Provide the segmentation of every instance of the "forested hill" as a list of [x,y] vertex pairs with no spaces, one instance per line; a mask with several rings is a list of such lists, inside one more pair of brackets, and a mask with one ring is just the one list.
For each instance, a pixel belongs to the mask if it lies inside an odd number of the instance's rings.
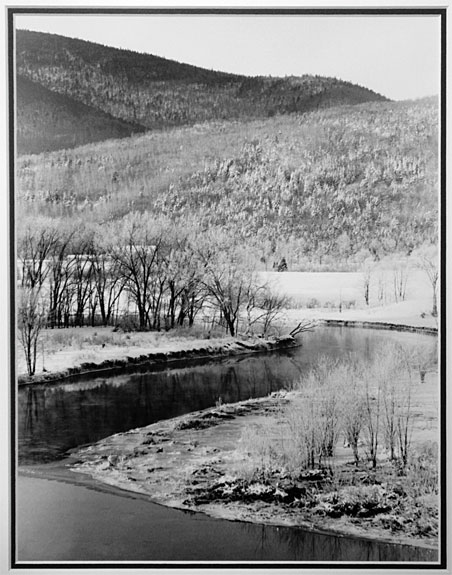
[[438,233],[438,102],[433,98],[412,102],[384,102],[326,109],[295,116],[282,116],[246,122],[215,122],[148,133],[128,139],[105,142],[40,156],[23,156],[17,163],[17,207],[32,223],[44,215],[61,222],[61,228],[77,224],[77,218],[98,228],[106,222],[119,221],[131,211],[146,212],[152,217],[164,217],[187,230],[212,229],[223,231],[247,248],[254,258],[266,265],[284,256],[291,269],[312,269],[326,265],[338,270],[342,264],[350,267],[361,258],[371,256],[377,259],[396,252],[406,254],[424,243],[434,243]]
[[[148,129],[199,123],[203,121],[260,118],[295,112],[304,112],[327,107],[387,100],[384,97],[366,88],[333,78],[306,75],[299,77],[274,78],[268,77],[247,77],[208,70],[151,55],[138,53],[56,35],[20,30],[16,30],[16,62],[18,78],[23,78],[70,99],[67,103],[74,102],[83,104],[119,120]],[[30,106],[33,102],[29,99],[26,114],[18,110],[19,129],[33,138],[33,119],[37,117],[46,97],[44,92],[35,89],[35,110]],[[64,146],[70,145],[57,131],[66,132],[71,109],[70,104],[65,110],[60,123],[59,114],[55,114],[50,122],[57,141],[64,142]],[[86,135],[79,137],[77,128],[74,132],[74,145],[87,143]],[[50,136],[41,149],[33,149],[34,153],[54,148]],[[118,137],[116,126],[112,126],[112,134],[106,137]],[[47,130],[39,122],[35,127],[42,133]],[[30,152],[19,145],[19,153]],[[19,106],[23,102],[19,87]],[[74,106],[74,123],[78,116]]]
[[67,96],[53,92],[39,84],[19,76],[16,84],[17,120],[17,146],[20,153],[29,154],[75,147],[84,144],[114,138],[126,137],[145,131],[144,127],[121,120],[90,106],[78,102]]

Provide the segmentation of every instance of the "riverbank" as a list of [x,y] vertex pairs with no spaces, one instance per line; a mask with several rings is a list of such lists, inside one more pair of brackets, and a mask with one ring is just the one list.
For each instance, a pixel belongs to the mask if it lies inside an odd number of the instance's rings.
[[298,310],[289,310],[286,315],[291,321],[296,319],[302,314],[305,319],[332,322],[334,321],[358,325],[362,327],[383,327],[391,329],[409,330],[413,328],[419,328],[419,332],[431,330],[432,334],[438,331],[439,323],[438,318],[431,315],[430,311],[431,303],[429,298],[419,299],[390,304],[383,306],[376,306],[353,308],[348,309],[328,308],[323,307]]
[[[280,412],[297,400],[297,392],[276,392],[269,397],[222,405],[111,436],[91,446],[73,452],[68,463],[72,470],[89,476],[102,483],[146,495],[153,501],[167,506],[204,513],[212,517],[283,526],[299,526],[315,531],[335,533],[436,549],[438,542],[438,501],[436,495],[415,499],[405,496],[407,478],[395,476],[391,466],[382,460],[375,474],[365,462],[357,467],[351,465],[352,457],[350,448],[340,446],[334,465],[334,480],[326,473],[316,471],[303,473],[295,480],[277,473],[266,479],[244,479],[249,457],[242,446],[247,430],[278,419]],[[438,440],[437,418],[428,396],[420,390],[413,402],[413,448]],[[355,510],[350,512],[350,501],[340,507],[344,490],[354,499]]]
[[[66,342],[56,351],[47,355],[44,368],[31,377],[20,371],[24,368],[19,361],[18,369],[19,373],[18,380],[19,385],[32,384],[60,381],[91,374],[95,376],[99,374],[117,374],[143,365],[150,369],[195,360],[266,352],[290,348],[300,344],[290,335],[272,339],[252,338],[236,338],[228,337],[212,339],[182,338],[174,338],[162,332],[143,332],[127,334],[116,334],[112,328],[71,328],[67,330],[59,330],[56,334],[67,338]],[[70,342],[74,333],[79,342],[79,350],[73,348]]]
[[[38,350],[36,374],[31,378],[26,375],[25,357],[18,341],[17,346],[17,370],[19,384],[38,383],[62,380],[88,373],[116,373],[141,365],[159,365],[196,358],[210,358],[272,350],[294,345],[283,337],[264,341],[259,338],[210,337],[207,330],[196,328],[163,332],[122,332],[110,327],[84,327],[66,329],[44,330]],[[325,308],[301,309],[290,309],[285,312],[283,332],[288,333],[301,319],[330,325],[368,327],[379,329],[390,329],[434,334],[438,332],[438,320],[425,311],[428,307],[428,301],[421,299],[383,306],[358,309],[346,309],[342,310]]]

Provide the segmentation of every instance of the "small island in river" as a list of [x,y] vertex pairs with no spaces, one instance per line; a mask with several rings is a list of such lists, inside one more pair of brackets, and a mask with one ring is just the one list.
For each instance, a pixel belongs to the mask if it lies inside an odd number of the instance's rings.
[[[225,404],[218,397],[217,406],[113,435],[88,446],[74,449],[64,463],[70,469],[102,483],[148,496],[152,501],[172,507],[205,513],[213,517],[267,524],[303,527],[314,531],[329,532],[437,549],[439,532],[438,493],[438,442],[437,386],[433,380],[429,386],[419,385],[419,377],[424,378],[427,360],[418,349],[409,353],[391,346],[383,346],[378,361],[360,366],[351,362],[322,363],[293,389],[273,393],[266,397]],[[164,361],[170,365],[172,361],[267,351],[301,344],[289,336],[276,341],[224,338],[216,340],[174,339],[164,334],[146,333],[127,334],[108,330],[83,328],[72,332],[79,341],[78,349],[57,341],[58,331],[53,338],[53,350],[45,360],[51,369],[34,377],[34,383],[52,382],[60,374],[73,375],[101,369],[121,370],[143,362]],[[399,329],[435,333],[433,325],[405,325],[395,319]],[[373,463],[370,433],[376,424],[380,426]],[[317,443],[307,446],[302,433],[314,429]],[[340,315],[350,325],[366,325],[349,314]],[[359,410],[344,412],[345,404],[360,405]],[[321,406],[321,411],[306,412],[306,406]],[[338,319],[332,317],[326,320],[336,326]],[[356,442],[349,441],[354,429]],[[374,417],[377,403],[379,423]],[[312,457],[305,451],[310,447]]]
[[[381,356],[366,371],[386,381],[385,387],[363,385],[369,392],[351,396],[350,370],[344,374],[344,362],[322,366],[294,390],[273,392],[271,396],[223,405],[220,399],[214,407],[111,436],[92,445],[73,451],[66,464],[73,470],[88,475],[101,482],[149,496],[153,501],[172,507],[202,512],[214,517],[277,525],[292,526],[420,546],[434,549],[438,547],[439,513],[437,441],[438,435],[437,398],[431,396],[431,389],[414,380],[409,388],[406,379],[402,387],[393,387],[391,377],[407,358],[394,359],[394,350],[387,347],[381,352],[388,358],[386,373]],[[302,430],[314,430],[323,447],[311,443],[312,461],[304,461],[309,456]],[[335,385],[347,405],[361,401],[361,411],[351,410],[344,414],[344,405],[328,384]],[[324,381],[323,395],[313,394],[316,376]],[[373,454],[369,432],[372,426],[380,442]],[[355,444],[345,432],[344,421],[348,421],[348,431],[359,428]],[[354,365],[356,382],[361,375],[359,365]],[[309,428],[309,411],[314,419],[314,427]],[[315,409],[330,409],[329,417]],[[339,380],[345,376],[348,393]],[[377,402],[379,422],[375,418]],[[391,422],[393,435],[388,437]],[[332,441],[325,443],[328,433]]]

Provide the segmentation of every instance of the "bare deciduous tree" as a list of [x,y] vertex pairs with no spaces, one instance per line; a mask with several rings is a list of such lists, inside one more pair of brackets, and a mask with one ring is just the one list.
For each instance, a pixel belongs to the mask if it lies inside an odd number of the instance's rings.
[[230,245],[230,241],[223,234],[216,237],[212,234],[206,236],[204,245],[200,247],[199,253],[204,266],[203,284],[213,304],[219,311],[231,336],[235,336],[237,332],[240,313],[244,307],[252,301],[252,291],[255,285],[255,274],[247,259],[245,251],[238,246]]
[[49,273],[50,269],[48,261],[58,240],[59,232],[55,222],[48,218],[39,217],[32,220],[26,219],[19,222],[17,233],[18,236],[17,245],[18,258],[21,263],[21,283],[22,287],[27,286],[33,289],[40,289],[43,285]]
[[371,370],[364,374],[365,397],[364,406],[364,421],[363,430],[366,437],[366,442],[369,459],[372,463],[373,468],[377,468],[377,458],[380,445],[381,423],[381,416],[382,388],[379,377],[375,377]]
[[254,319],[255,323],[260,322],[262,326],[262,335],[266,337],[277,320],[288,306],[288,297],[273,290],[268,285],[264,285],[257,291],[257,303],[256,301],[257,314]]
[[20,339],[24,351],[26,362],[28,375],[33,376],[36,370],[36,360],[40,334],[45,325],[47,317],[45,306],[44,306],[40,291],[35,288],[24,287],[20,290],[17,314],[17,321]]
[[359,448],[360,437],[363,429],[365,414],[365,397],[363,385],[363,365],[350,358],[348,367],[343,374],[342,381],[338,381],[341,390],[342,402],[342,425],[346,441],[352,450],[356,466],[360,461]]
[[74,295],[74,286],[73,269],[75,265],[75,257],[70,257],[73,237],[76,231],[69,225],[64,229],[60,230],[58,239],[53,248],[50,260],[49,283],[49,319],[51,327],[59,326],[63,323],[65,314],[67,319],[67,315],[70,311],[72,306],[72,299]]
[[371,279],[374,272],[374,262],[371,258],[367,258],[363,263],[362,269],[363,277],[363,289],[365,302],[368,307],[370,304],[370,293]]
[[126,281],[126,289],[131,295],[138,311],[139,329],[143,330],[150,326],[150,310],[152,302],[151,292],[151,282],[158,263],[159,251],[163,242],[163,227],[152,220],[149,214],[130,213],[123,220],[116,247],[112,251],[112,257],[119,267],[119,272]]
[[111,256],[116,245],[113,229],[117,227],[109,225],[97,232],[94,241],[94,248],[90,258],[92,268],[93,282],[95,290],[95,296],[98,303],[102,320],[102,324],[105,326],[109,324],[113,317],[115,308],[124,289],[126,279],[120,272],[120,262],[115,258]]
[[437,317],[438,313],[437,302],[437,288],[439,276],[438,261],[438,247],[434,245],[424,245],[413,252],[412,256],[418,268],[425,272],[429,280],[432,290],[432,316]]

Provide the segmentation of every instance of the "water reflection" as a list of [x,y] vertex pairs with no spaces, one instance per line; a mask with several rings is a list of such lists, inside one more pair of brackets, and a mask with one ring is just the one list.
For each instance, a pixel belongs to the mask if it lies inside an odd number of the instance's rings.
[[244,535],[256,541],[255,554],[261,560],[269,559],[268,551],[276,546],[285,548],[286,560],[299,561],[322,561],[379,562],[422,562],[429,561],[434,562],[438,560],[438,554],[437,550],[380,542],[374,540],[319,533],[292,527],[278,527],[259,525],[242,524]]
[[223,403],[232,402],[265,395],[290,385],[318,361],[319,356],[343,357],[347,352],[369,358],[377,347],[388,340],[397,342],[410,349],[421,349],[422,353],[418,355],[419,382],[432,387],[432,393],[437,393],[436,369],[437,338],[432,336],[351,328],[321,328],[304,336],[302,347],[283,352],[230,358],[189,367],[108,377],[49,386],[32,386],[21,388],[18,394],[18,424],[19,464],[25,464],[49,461],[59,458],[69,449],[98,440],[109,435],[214,405],[220,398]]
[[110,492],[40,478],[19,476],[17,485],[18,557],[20,561],[253,561],[313,561],[325,563],[336,561],[396,562],[409,561],[412,565],[416,562],[437,561],[437,551],[311,532],[296,528],[277,527],[214,519],[202,514],[181,511],[154,504],[134,494]]
[[48,461],[59,457],[70,448],[95,441],[111,434],[146,425],[159,420],[174,417],[191,411],[203,409],[213,405],[220,399],[224,403],[265,395],[283,387],[298,376],[298,367],[289,361],[287,353],[254,356],[235,361],[230,359],[190,368],[182,368],[153,373],[145,373],[106,378],[99,378],[79,383],[29,387],[21,389],[18,396],[19,442],[19,464]]

